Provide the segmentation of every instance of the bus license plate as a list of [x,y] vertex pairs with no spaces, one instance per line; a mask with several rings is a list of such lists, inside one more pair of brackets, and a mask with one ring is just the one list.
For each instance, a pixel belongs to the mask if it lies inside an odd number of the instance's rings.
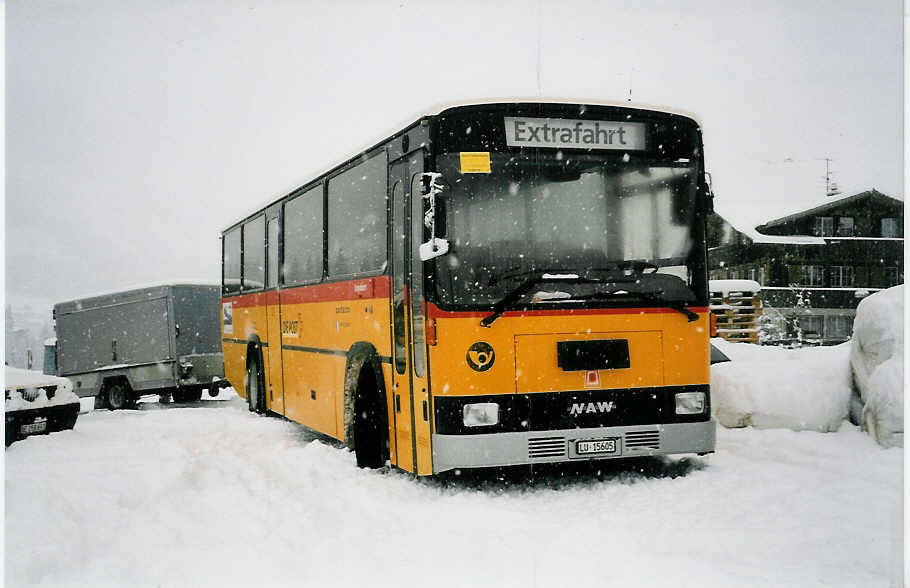
[[598,440],[580,440],[576,442],[576,452],[578,455],[601,454],[608,454],[617,453],[617,438],[609,438]]
[[45,431],[47,426],[47,419],[41,419],[29,424],[21,425],[20,430],[20,434],[31,434]]

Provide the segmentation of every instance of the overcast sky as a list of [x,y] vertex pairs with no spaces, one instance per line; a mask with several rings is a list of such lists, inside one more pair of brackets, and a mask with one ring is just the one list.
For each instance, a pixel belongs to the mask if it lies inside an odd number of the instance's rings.
[[570,97],[595,101],[628,99],[669,106],[695,113],[703,125],[707,166],[713,175],[718,211],[740,225],[753,226],[824,199],[825,158],[830,156],[838,185],[846,192],[872,188],[903,199],[902,7],[899,1],[666,2],[652,1],[435,2],[383,1],[281,2],[27,1],[6,4],[6,295],[9,302],[47,304],[93,292],[176,278],[219,281],[221,228],[408,121],[433,104],[455,100],[510,96]]

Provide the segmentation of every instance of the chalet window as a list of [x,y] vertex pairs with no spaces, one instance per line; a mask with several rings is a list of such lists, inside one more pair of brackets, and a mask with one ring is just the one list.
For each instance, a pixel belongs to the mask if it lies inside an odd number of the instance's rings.
[[837,220],[837,228],[836,235],[843,237],[850,237],[854,236],[854,217],[839,217]]
[[897,285],[901,283],[899,272],[897,267],[884,267],[885,280],[886,284],[889,287]]
[[799,284],[803,286],[824,286],[824,276],[825,270],[824,266],[818,265],[804,265],[800,267],[800,280]]
[[899,218],[881,218],[881,236],[893,238],[900,237],[900,233]]
[[813,226],[813,235],[818,236],[834,236],[834,217],[827,216],[825,217],[814,217]]
[[854,268],[851,266],[830,266],[830,287],[849,287],[854,285]]
[[830,339],[835,338],[847,338],[852,335],[853,317],[846,315],[830,315],[825,318],[825,336]]
[[825,317],[820,315],[799,316],[798,322],[804,338],[813,339],[819,339],[823,337],[824,333],[824,327]]

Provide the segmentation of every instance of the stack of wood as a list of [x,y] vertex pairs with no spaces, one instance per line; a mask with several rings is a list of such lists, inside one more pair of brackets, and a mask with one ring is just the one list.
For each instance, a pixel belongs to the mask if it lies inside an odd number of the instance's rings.
[[760,291],[761,287],[757,282],[750,280],[711,280],[709,285],[710,293],[710,311],[716,316],[718,336],[732,342],[758,343],[758,321],[761,314],[762,306]]

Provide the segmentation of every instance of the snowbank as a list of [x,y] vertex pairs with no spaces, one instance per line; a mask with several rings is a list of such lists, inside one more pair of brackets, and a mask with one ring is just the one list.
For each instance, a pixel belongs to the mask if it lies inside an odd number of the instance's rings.
[[850,364],[862,411],[858,419],[853,415],[880,444],[887,447],[903,445],[903,305],[904,289],[902,285],[873,294],[861,301],[857,309],[850,358]]
[[720,424],[729,428],[751,426],[764,429],[777,428],[826,432],[837,431],[847,416],[851,392],[849,363],[850,345],[844,344],[834,347],[791,349],[730,342],[717,339],[711,341],[733,361],[711,365],[712,412]]

